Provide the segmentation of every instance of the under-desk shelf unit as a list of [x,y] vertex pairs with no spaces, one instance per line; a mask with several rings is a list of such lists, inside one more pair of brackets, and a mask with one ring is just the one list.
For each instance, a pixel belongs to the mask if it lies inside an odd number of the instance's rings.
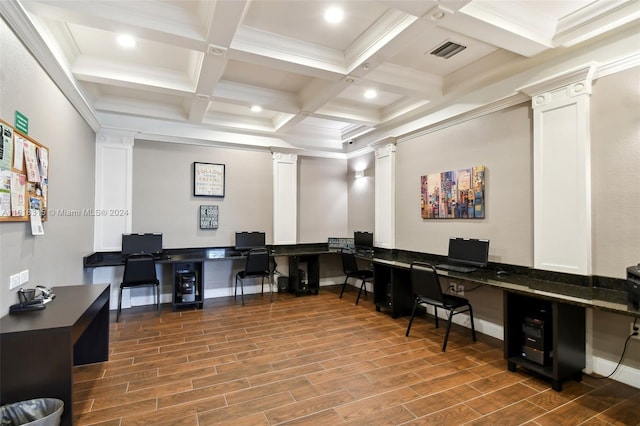
[[288,286],[289,292],[293,293],[297,296],[305,294],[313,293],[317,295],[319,291],[320,282],[319,269],[319,255],[289,255],[289,281]]
[[[509,371],[514,371],[520,366],[550,379],[554,390],[562,391],[562,381],[572,378],[578,381],[582,380],[582,371],[585,366],[585,322],[586,316],[584,307],[510,292],[504,292],[504,348]],[[523,352],[525,334],[523,330],[524,321],[528,317],[535,317],[552,322],[547,331],[552,335],[548,337],[549,345],[544,349],[550,352],[544,356],[544,363],[539,363],[526,358]]]
[[[203,307],[203,301],[204,297],[203,290],[203,262],[194,261],[192,262],[177,262],[172,264],[173,287],[172,292],[172,306],[175,311],[178,307],[190,306],[195,306],[200,309]],[[190,282],[193,279],[193,285],[190,292],[188,289],[183,289],[186,283]]]
[[374,299],[377,312],[383,310],[390,312],[393,318],[410,314],[413,306],[414,299],[412,293],[410,277],[410,271],[406,268],[394,267],[379,263],[374,263]]

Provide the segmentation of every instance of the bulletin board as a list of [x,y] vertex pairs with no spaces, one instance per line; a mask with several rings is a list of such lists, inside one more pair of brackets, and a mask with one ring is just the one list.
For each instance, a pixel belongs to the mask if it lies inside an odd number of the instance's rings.
[[48,190],[48,176],[50,152],[46,146],[17,130],[6,122],[0,119],[0,222],[13,222],[30,221],[32,214],[38,214],[43,222],[47,220]]

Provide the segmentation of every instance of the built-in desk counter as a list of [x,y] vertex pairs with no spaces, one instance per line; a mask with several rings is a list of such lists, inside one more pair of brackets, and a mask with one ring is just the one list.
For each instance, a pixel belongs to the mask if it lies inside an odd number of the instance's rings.
[[[592,286],[592,278],[534,270],[506,265],[489,265],[489,268],[481,268],[474,272],[466,273],[438,270],[439,275],[459,282],[463,282],[500,289],[503,293],[504,319],[504,353],[510,371],[515,371],[519,365],[550,379],[555,390],[561,390],[563,381],[569,378],[580,380],[585,366],[586,308],[598,309],[638,317],[640,313],[629,308],[626,302],[626,292],[607,289],[597,289]],[[443,257],[410,253],[380,252],[371,257],[374,269],[374,296],[377,310],[388,310],[393,317],[410,314],[415,296],[411,293],[410,266],[413,261],[427,262],[437,264],[445,261]],[[542,324],[534,332],[538,333],[536,349],[526,346],[525,328],[527,323]],[[507,274],[498,274],[498,270],[510,272]]]

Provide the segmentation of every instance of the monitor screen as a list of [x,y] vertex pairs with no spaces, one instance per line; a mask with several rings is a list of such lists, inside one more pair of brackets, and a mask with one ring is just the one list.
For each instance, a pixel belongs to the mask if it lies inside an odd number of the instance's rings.
[[489,244],[489,240],[481,239],[457,238],[450,238],[449,243],[448,256],[448,260],[453,263],[476,266],[482,267],[486,266],[488,262]]
[[143,234],[122,234],[122,246],[121,251],[123,255],[143,253],[159,254],[163,252],[162,233],[145,233]]
[[235,250],[242,251],[247,251],[253,248],[262,248],[266,246],[265,237],[265,232],[236,232],[235,237]]
[[369,250],[373,249],[374,245],[373,237],[373,233],[360,231],[354,231],[354,245],[356,250],[360,249]]

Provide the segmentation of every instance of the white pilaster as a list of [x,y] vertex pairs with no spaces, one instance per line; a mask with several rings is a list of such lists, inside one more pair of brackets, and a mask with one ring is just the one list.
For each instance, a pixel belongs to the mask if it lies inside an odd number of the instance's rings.
[[591,63],[530,85],[521,90],[532,97],[533,116],[534,202],[534,268],[583,275],[591,275],[591,199],[590,176],[590,105],[591,83],[594,67]]
[[374,245],[377,247],[391,249],[395,248],[395,176],[396,150],[396,143],[395,138],[388,138],[372,145],[375,151],[375,198],[374,207],[375,211],[374,240]]
[[297,244],[297,155],[292,153],[272,152],[273,170],[273,216],[274,220],[273,229],[273,245]]
[[95,210],[94,227],[94,251],[121,251],[121,234],[131,232],[132,214],[132,160],[134,139],[133,135],[111,134],[98,133],[96,138]]

